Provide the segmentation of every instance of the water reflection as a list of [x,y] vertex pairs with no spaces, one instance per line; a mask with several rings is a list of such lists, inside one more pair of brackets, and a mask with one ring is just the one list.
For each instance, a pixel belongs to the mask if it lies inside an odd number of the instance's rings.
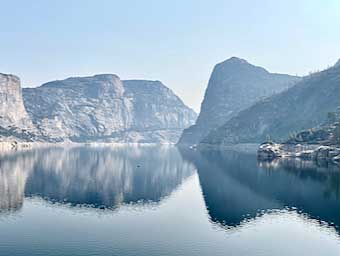
[[34,162],[33,160],[34,156],[32,152],[20,153],[5,155],[0,156],[0,212],[9,212],[17,210],[21,208],[23,203],[24,193],[26,181],[31,169],[33,168]]
[[194,169],[192,165],[184,161],[175,147],[155,147],[151,146],[127,147],[82,147],[60,148],[47,148],[9,154],[1,156],[0,165],[0,210],[5,211],[14,211],[20,209],[25,197],[41,197],[52,202],[67,203],[73,205],[85,204],[101,208],[115,208],[127,203],[158,202],[168,195],[188,177],[194,173]]
[[202,151],[182,150],[172,147],[141,146],[137,147],[90,147],[46,148],[8,154],[0,156],[0,211],[9,213],[17,211],[22,207],[25,197],[39,197],[49,201],[68,204],[72,206],[83,205],[99,208],[117,208],[123,204],[156,204],[169,195],[188,177],[197,170],[203,197],[207,211],[212,221],[228,228],[236,227],[248,220],[276,210],[293,209],[318,221],[324,221],[335,226],[339,231],[340,219],[340,170],[333,166],[319,166],[307,161],[285,159],[268,162],[257,162],[255,155],[228,151]]
[[236,227],[248,219],[252,219],[274,210],[293,209],[314,219],[334,224],[339,231],[340,219],[340,203],[339,199],[340,183],[340,172],[335,166],[318,166],[311,162],[295,160],[289,160],[257,163],[255,155],[242,153],[223,151],[204,151],[200,152],[194,151],[180,150],[185,159],[192,161],[197,169],[206,206],[212,221],[219,223],[227,227]]

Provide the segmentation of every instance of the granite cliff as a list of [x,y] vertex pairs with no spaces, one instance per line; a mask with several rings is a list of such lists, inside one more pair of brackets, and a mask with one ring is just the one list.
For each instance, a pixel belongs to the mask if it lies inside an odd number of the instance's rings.
[[31,118],[43,137],[53,141],[63,141],[68,140],[76,142],[101,142],[162,143],[176,143],[183,129],[193,124],[196,118],[195,112],[189,108],[168,88],[158,81],[146,81],[142,80],[122,81],[117,75],[103,74],[89,77],[74,77],[58,81],[48,82],[37,88],[24,88],[23,93],[25,105]]
[[260,143],[264,141],[269,137],[275,141],[283,140],[288,138],[289,134],[298,132],[302,130],[318,127],[326,122],[328,113],[335,111],[340,105],[340,67],[339,62],[336,65],[323,71],[312,74],[304,78],[294,86],[285,91],[263,100],[244,110],[216,130],[211,132],[202,142],[202,144],[219,145],[226,145],[238,143]]
[[22,91],[20,83],[20,79],[16,76],[7,74],[0,73],[0,126],[6,128],[10,127],[25,128],[32,127],[32,123],[29,116],[26,111],[23,101],[22,96]]
[[22,91],[19,77],[13,75],[0,73],[0,141],[11,141],[18,140],[29,141],[35,139],[35,135],[36,131],[28,114],[25,108],[22,97]]
[[214,68],[209,81],[201,107],[201,111],[198,117],[196,124],[185,130],[178,144],[197,144],[213,130],[222,125],[243,110],[249,107],[256,102],[261,99],[282,91],[290,87],[301,78],[282,74],[277,74],[271,73],[261,67],[255,66],[242,59],[233,57],[223,62],[218,64]]

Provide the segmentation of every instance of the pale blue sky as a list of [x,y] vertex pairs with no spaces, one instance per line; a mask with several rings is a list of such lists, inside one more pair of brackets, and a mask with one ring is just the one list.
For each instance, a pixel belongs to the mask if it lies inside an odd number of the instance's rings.
[[340,57],[340,0],[239,0],[235,1],[221,0],[138,0],[117,1],[113,0],[10,0],[0,0],[0,72],[20,75],[24,87],[37,86],[47,81],[74,76],[92,75],[98,73],[115,73],[123,79],[145,79],[160,80],[171,88],[190,106],[198,111],[212,69],[215,64],[232,56],[242,57],[254,64],[262,66],[270,71],[302,75],[315,70],[322,69],[336,62]]

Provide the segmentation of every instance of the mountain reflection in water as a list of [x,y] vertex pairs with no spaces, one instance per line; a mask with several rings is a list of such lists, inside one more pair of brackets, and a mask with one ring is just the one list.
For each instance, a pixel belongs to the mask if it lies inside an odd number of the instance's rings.
[[257,162],[255,154],[251,154],[228,151],[202,151],[202,152],[182,150],[182,155],[196,166],[206,206],[210,216],[213,221],[228,227],[237,226],[247,220],[255,218],[272,211],[285,209],[294,210],[309,217],[321,222],[326,222],[330,225],[334,225],[338,231],[340,223],[340,170],[335,166],[317,166],[314,162],[295,159],[286,159],[269,162]]
[[0,209],[10,211],[18,209],[22,206],[25,197],[41,197],[51,202],[67,203],[73,205],[88,205],[101,208],[115,208],[122,204],[145,202],[158,202],[163,198],[169,195],[185,179],[195,173],[192,165],[182,160],[181,156],[175,147],[155,147],[151,146],[133,147],[117,146],[119,147],[79,147],[61,148],[55,147],[18,152],[1,156],[0,165]]
[[269,255],[338,255],[340,248],[339,226],[340,222],[340,172],[335,166],[318,166],[311,162],[284,159],[270,162],[257,162],[256,155],[226,151],[201,151],[178,149],[172,146],[90,146],[86,147],[46,148],[0,154],[0,254],[17,256],[36,255],[58,256],[63,255],[85,256],[96,255],[154,256],[165,255],[252,255],[256,256]]
[[178,149],[174,147],[137,146],[133,147],[79,147],[61,148],[55,147],[18,152],[0,156],[0,210],[8,212],[15,211],[21,208],[25,197],[39,197],[52,202],[56,202],[73,206],[84,205],[99,208],[116,208],[123,204],[139,204],[158,203],[173,192],[183,181],[197,171],[204,200],[208,214],[212,221],[228,227],[238,226],[246,220],[253,219],[273,210],[294,209],[314,219],[332,224],[337,228],[340,224],[340,172],[335,166],[318,166],[311,162],[298,160],[286,159],[269,162],[257,162],[256,155],[229,151],[198,151]]

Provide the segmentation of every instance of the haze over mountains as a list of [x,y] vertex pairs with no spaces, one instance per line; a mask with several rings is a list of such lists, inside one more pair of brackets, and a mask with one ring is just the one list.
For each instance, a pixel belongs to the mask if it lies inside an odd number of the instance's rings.
[[303,78],[289,75],[271,73],[261,67],[255,66],[242,59],[234,57],[214,66],[196,123],[196,113],[168,88],[159,81],[139,80],[121,80],[117,75],[105,74],[86,77],[75,77],[46,83],[36,88],[26,88],[21,90],[19,77],[11,75],[0,74],[0,140],[5,141],[37,141],[60,142],[65,141],[80,142],[158,143],[177,143],[187,145],[195,144],[221,146],[242,143],[261,143],[269,136],[275,140],[288,138],[288,133],[319,126],[324,123],[328,113],[336,110],[340,105],[340,60],[331,68]]
[[300,80],[299,77],[282,74],[277,74],[271,73],[261,67],[255,66],[240,58],[233,57],[215,66],[211,75],[198,118],[196,124],[185,130],[178,144],[197,144],[208,135],[210,131],[217,128],[236,115],[262,98],[269,96],[282,91],[290,87]]
[[224,145],[239,143],[262,143],[268,135],[274,140],[287,138],[290,132],[297,132],[303,129],[307,129],[315,127],[324,123],[327,119],[327,114],[336,110],[340,105],[340,61],[336,65],[328,69],[311,75],[306,77],[294,86],[283,92],[261,101],[241,112],[236,116],[228,121],[223,126],[212,132],[201,142],[205,144]]
[[53,142],[58,142],[67,140],[75,142],[134,142],[157,143],[177,143],[183,129],[193,124],[196,118],[196,113],[185,105],[171,90],[158,81],[147,81],[141,80],[121,81],[117,75],[104,74],[91,77],[84,77],[70,78],[60,81],[53,81],[36,88],[23,88],[24,108],[19,80],[14,77],[3,75],[1,90],[4,113],[2,119],[5,127],[11,125],[22,129],[26,129],[32,126],[32,121],[36,130],[29,138],[23,137],[21,133],[15,135],[16,139],[29,140],[37,140]]
[[121,81],[118,76],[105,74],[88,77],[69,78],[65,80],[49,82],[37,88],[28,88],[23,90],[24,99],[27,110],[32,119],[43,135],[58,141],[65,139],[81,142],[87,141],[118,142],[154,142],[165,143],[169,142],[176,143],[183,129],[193,123],[196,118],[195,112],[189,108],[168,88],[158,81],[146,81],[142,80],[126,81]]

